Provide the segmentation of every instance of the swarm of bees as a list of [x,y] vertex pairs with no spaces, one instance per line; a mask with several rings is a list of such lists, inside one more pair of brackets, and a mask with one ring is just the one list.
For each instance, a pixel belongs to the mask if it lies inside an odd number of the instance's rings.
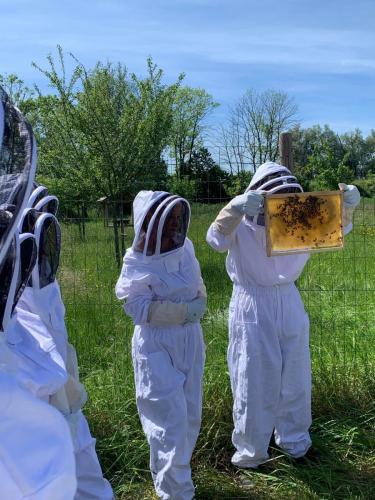
[[[326,200],[309,194],[304,200],[297,196],[288,197],[278,206],[278,210],[272,217],[281,218],[287,234],[293,237],[296,231],[305,233],[313,228],[313,225],[320,224],[322,226],[329,215]],[[316,246],[320,243],[324,243],[324,239],[319,241],[315,237],[314,242]],[[336,230],[335,230],[325,235],[331,239]],[[305,241],[305,237],[302,233],[298,238],[303,242]]]

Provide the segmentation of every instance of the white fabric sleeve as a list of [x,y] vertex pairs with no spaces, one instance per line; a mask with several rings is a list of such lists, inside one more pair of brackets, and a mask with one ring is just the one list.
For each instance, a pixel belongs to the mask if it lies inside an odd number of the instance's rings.
[[165,300],[163,301],[153,301],[150,305],[148,311],[148,322],[153,325],[160,326],[175,325],[179,325],[184,323],[186,319],[187,311],[187,303],[178,303],[178,304]]
[[87,400],[87,395],[86,391],[84,387],[79,380],[79,372],[78,361],[76,351],[72,344],[67,343],[67,361],[66,365],[69,376],[68,380],[65,386],[66,393],[69,403],[71,412],[75,412],[83,407]]
[[215,220],[213,224],[214,224],[215,228],[224,235],[227,236],[233,233],[234,231],[240,223],[244,215],[232,206],[232,200],[220,211]]
[[203,281],[202,276],[200,280],[200,285],[198,291],[198,296],[202,296],[207,298],[207,292],[206,287]]
[[50,403],[58,409],[65,415],[76,412],[82,408],[87,400],[87,394],[84,387],[79,380],[79,372],[77,355],[75,349],[72,344],[67,343],[67,355],[66,368],[69,375],[68,379],[64,387],[50,398]]
[[148,310],[153,297],[151,286],[152,278],[151,274],[142,269],[135,268],[137,266],[128,265],[125,257],[123,266],[115,288],[116,296],[121,300],[126,300],[124,307],[125,313],[132,318],[134,324],[138,325],[147,323],[148,319]]
[[199,283],[197,292],[197,296],[202,296],[207,297],[207,294],[206,287],[202,278],[200,265],[198,260],[196,257],[193,243],[192,242],[189,238],[186,238],[185,243],[186,251],[190,254],[191,258],[191,266],[195,268],[197,273],[199,274]]
[[116,283],[115,288],[115,293],[118,299],[122,300],[126,299],[129,293],[131,287],[131,283],[132,281],[128,275],[129,273],[129,266],[125,263],[125,259],[124,257],[124,262],[121,271],[120,275]]
[[353,229],[353,225],[352,221],[355,208],[353,207],[345,207],[344,205],[343,210],[343,217],[344,235],[346,235]]
[[225,252],[231,247],[235,232],[232,233],[226,236],[222,232],[218,230],[214,221],[209,228],[206,236],[206,240],[209,245],[215,250],[219,252]]
[[126,314],[130,316],[135,324],[138,325],[146,324],[148,321],[148,313],[149,307],[152,301],[153,295],[152,291],[150,287],[147,283],[138,281],[134,281],[125,303],[124,308]]

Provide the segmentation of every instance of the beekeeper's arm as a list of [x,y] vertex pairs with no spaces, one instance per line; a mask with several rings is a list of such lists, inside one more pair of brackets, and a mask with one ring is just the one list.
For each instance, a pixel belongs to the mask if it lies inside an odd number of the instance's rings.
[[259,213],[263,206],[263,197],[258,191],[249,191],[236,197],[227,204],[219,213],[215,220],[211,225],[206,236],[207,243],[214,249],[220,252],[227,251],[230,247],[233,236],[244,215],[255,216]]
[[181,325],[190,322],[198,321],[203,315],[206,309],[206,296],[200,296],[189,302],[174,303],[168,300],[154,300],[154,295],[146,277],[143,279],[133,280],[128,293],[124,307],[125,312],[133,319],[134,324],[140,325],[145,324],[150,324],[156,326]]
[[343,211],[343,215],[344,235],[348,234],[353,228],[353,215],[355,208],[359,205],[360,201],[360,194],[357,187],[353,185],[348,185],[344,183],[339,183],[339,187],[343,194],[343,200],[344,204]]

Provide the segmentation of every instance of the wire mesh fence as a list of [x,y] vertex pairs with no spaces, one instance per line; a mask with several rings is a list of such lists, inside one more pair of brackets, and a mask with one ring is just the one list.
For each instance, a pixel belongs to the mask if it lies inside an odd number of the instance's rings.
[[[375,354],[375,200],[365,198],[355,212],[353,231],[345,238],[345,247],[343,251],[316,254],[312,256],[297,284],[301,292],[311,323],[311,345],[314,378],[333,388],[339,384],[356,384],[362,378],[374,373]],[[106,207],[100,206],[80,207],[80,212],[85,217],[73,217],[68,214],[60,214],[63,232],[62,256],[60,270],[60,281],[67,312],[67,320],[71,338],[76,345],[84,375],[88,376],[98,370],[112,369],[118,374],[123,385],[126,377],[132,377],[130,366],[130,341],[133,329],[132,323],[123,313],[122,306],[115,297],[114,288],[120,269],[116,257],[115,246],[119,244],[121,255],[132,242],[133,230],[129,204],[117,203]],[[203,321],[203,325],[207,347],[207,368],[226,372],[227,315],[232,286],[225,272],[225,255],[214,252],[205,241],[206,231],[220,209],[226,203],[226,197],[220,200],[215,199],[190,199],[192,211],[191,223],[189,231],[208,291],[208,311]]]

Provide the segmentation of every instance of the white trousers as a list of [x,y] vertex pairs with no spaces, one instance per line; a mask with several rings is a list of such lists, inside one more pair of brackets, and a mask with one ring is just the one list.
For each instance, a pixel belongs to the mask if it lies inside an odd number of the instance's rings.
[[[34,395],[19,386],[14,375],[6,372],[4,366],[0,367],[0,500],[73,500],[77,486],[73,448],[68,427],[63,417],[57,410],[46,403],[37,399]],[[3,339],[0,339],[0,359],[4,350]]]
[[165,328],[160,327],[136,326],[133,338],[133,361],[135,376],[137,406],[143,428],[150,447],[150,467],[156,492],[164,500],[191,500],[194,495],[194,487],[191,477],[190,461],[200,429],[202,401],[202,379],[205,354],[201,327],[198,322],[187,326],[176,326]]
[[234,428],[232,440],[237,451],[232,458],[232,464],[246,468],[255,468],[269,458],[267,451],[272,433],[274,432],[276,444],[293,457],[303,456],[311,445],[309,430],[311,423],[311,374],[309,344],[309,321],[300,296],[294,284],[271,287],[253,287],[245,289],[238,286],[234,286],[229,312],[229,344],[227,357],[234,403],[233,412]]
[[74,500],[112,500],[114,497],[110,484],[103,476],[102,470],[96,454],[95,445],[96,441],[91,435],[87,421],[82,411],[79,411],[71,416],[75,421],[70,423],[72,431],[76,465],[77,485],[77,491]]

